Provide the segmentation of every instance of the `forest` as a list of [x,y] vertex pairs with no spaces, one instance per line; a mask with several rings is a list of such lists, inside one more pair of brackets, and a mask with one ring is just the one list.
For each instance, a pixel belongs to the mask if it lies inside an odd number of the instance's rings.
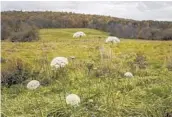
[[42,12],[36,11],[27,12],[19,11],[3,11],[5,12],[1,12],[1,40],[8,40],[14,42],[27,42],[37,40],[39,39],[38,33],[38,29],[49,28],[88,28],[95,29],[107,32],[112,36],[116,36],[120,38],[136,39],[157,40],[172,40],[172,22],[166,21],[154,21],[150,20],[144,21],[138,21],[130,19],[126,19],[108,16],[94,15],[84,14],[80,14],[69,12],[60,12],[44,11],[46,12],[40,11]]

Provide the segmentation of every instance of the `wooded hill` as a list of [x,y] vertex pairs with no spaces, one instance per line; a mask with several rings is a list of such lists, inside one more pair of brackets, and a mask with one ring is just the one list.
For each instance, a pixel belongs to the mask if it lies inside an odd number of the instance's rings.
[[30,41],[38,39],[38,36],[37,29],[46,28],[91,28],[101,30],[107,32],[111,35],[116,36],[122,38],[145,39],[154,40],[172,40],[172,22],[166,21],[150,21],[152,20],[144,21],[138,21],[129,19],[125,19],[107,16],[94,15],[84,14],[79,14],[68,12],[70,13],[64,12],[53,12],[49,11],[43,12],[34,11],[30,12],[14,11],[3,11],[5,12],[1,12],[1,39],[4,40],[9,39],[7,40],[16,41]]

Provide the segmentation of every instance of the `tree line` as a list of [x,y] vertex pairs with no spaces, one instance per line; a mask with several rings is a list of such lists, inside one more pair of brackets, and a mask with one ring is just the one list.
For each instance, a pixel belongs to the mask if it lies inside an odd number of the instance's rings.
[[89,28],[101,30],[109,33],[109,35],[116,36],[120,38],[126,38],[156,40],[172,40],[172,22],[166,21],[154,21],[150,20],[144,21],[135,21],[137,20],[119,18],[107,16],[95,15],[84,14],[80,14],[69,12],[54,12],[48,11],[44,12],[34,11],[29,12],[17,11],[3,11],[5,12],[1,12],[1,39],[4,40],[9,40],[14,42],[17,41],[31,41],[39,39],[38,34],[38,29],[47,28]]

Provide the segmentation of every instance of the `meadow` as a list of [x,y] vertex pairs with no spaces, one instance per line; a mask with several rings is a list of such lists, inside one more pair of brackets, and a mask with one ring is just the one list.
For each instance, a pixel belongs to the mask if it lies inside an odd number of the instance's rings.
[[[172,41],[156,41],[133,39],[121,39],[121,43],[117,44],[105,43],[105,39],[108,37],[108,33],[92,29],[86,29],[71,28],[67,29],[41,29],[39,32],[40,41],[28,42],[17,42],[1,41],[1,79],[3,82],[1,86],[1,115],[5,117],[171,117],[172,115]],[[58,56],[63,56],[69,58],[69,65],[54,71],[50,68],[50,63],[53,58]],[[81,98],[81,102],[79,106],[75,108],[66,104],[65,99],[66,95],[72,93],[76,94]],[[26,88],[26,84],[33,79],[35,79],[41,82],[41,86],[37,89],[33,91]],[[82,31],[88,36],[75,39],[71,37],[77,31]],[[133,78],[127,78],[123,76],[126,71],[132,72],[134,76]],[[71,56],[75,56],[74,60]]]

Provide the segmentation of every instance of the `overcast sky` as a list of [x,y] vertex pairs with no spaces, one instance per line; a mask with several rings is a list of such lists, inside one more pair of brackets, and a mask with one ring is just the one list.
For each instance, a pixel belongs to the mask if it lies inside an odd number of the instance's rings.
[[128,2],[115,1],[111,2],[101,1],[102,2],[94,1],[95,2],[89,1],[41,1],[15,1],[6,1],[2,2],[1,3],[1,9],[2,11],[7,10],[13,10],[38,11],[46,11],[44,10],[53,11],[64,11],[80,13],[91,14],[108,15],[121,18],[125,18],[139,20],[155,20],[172,21],[172,1],[164,2],[166,1],[158,2],[159,1],[150,2],[146,1],[142,2],[138,2],[136,1],[132,2],[126,1]]

